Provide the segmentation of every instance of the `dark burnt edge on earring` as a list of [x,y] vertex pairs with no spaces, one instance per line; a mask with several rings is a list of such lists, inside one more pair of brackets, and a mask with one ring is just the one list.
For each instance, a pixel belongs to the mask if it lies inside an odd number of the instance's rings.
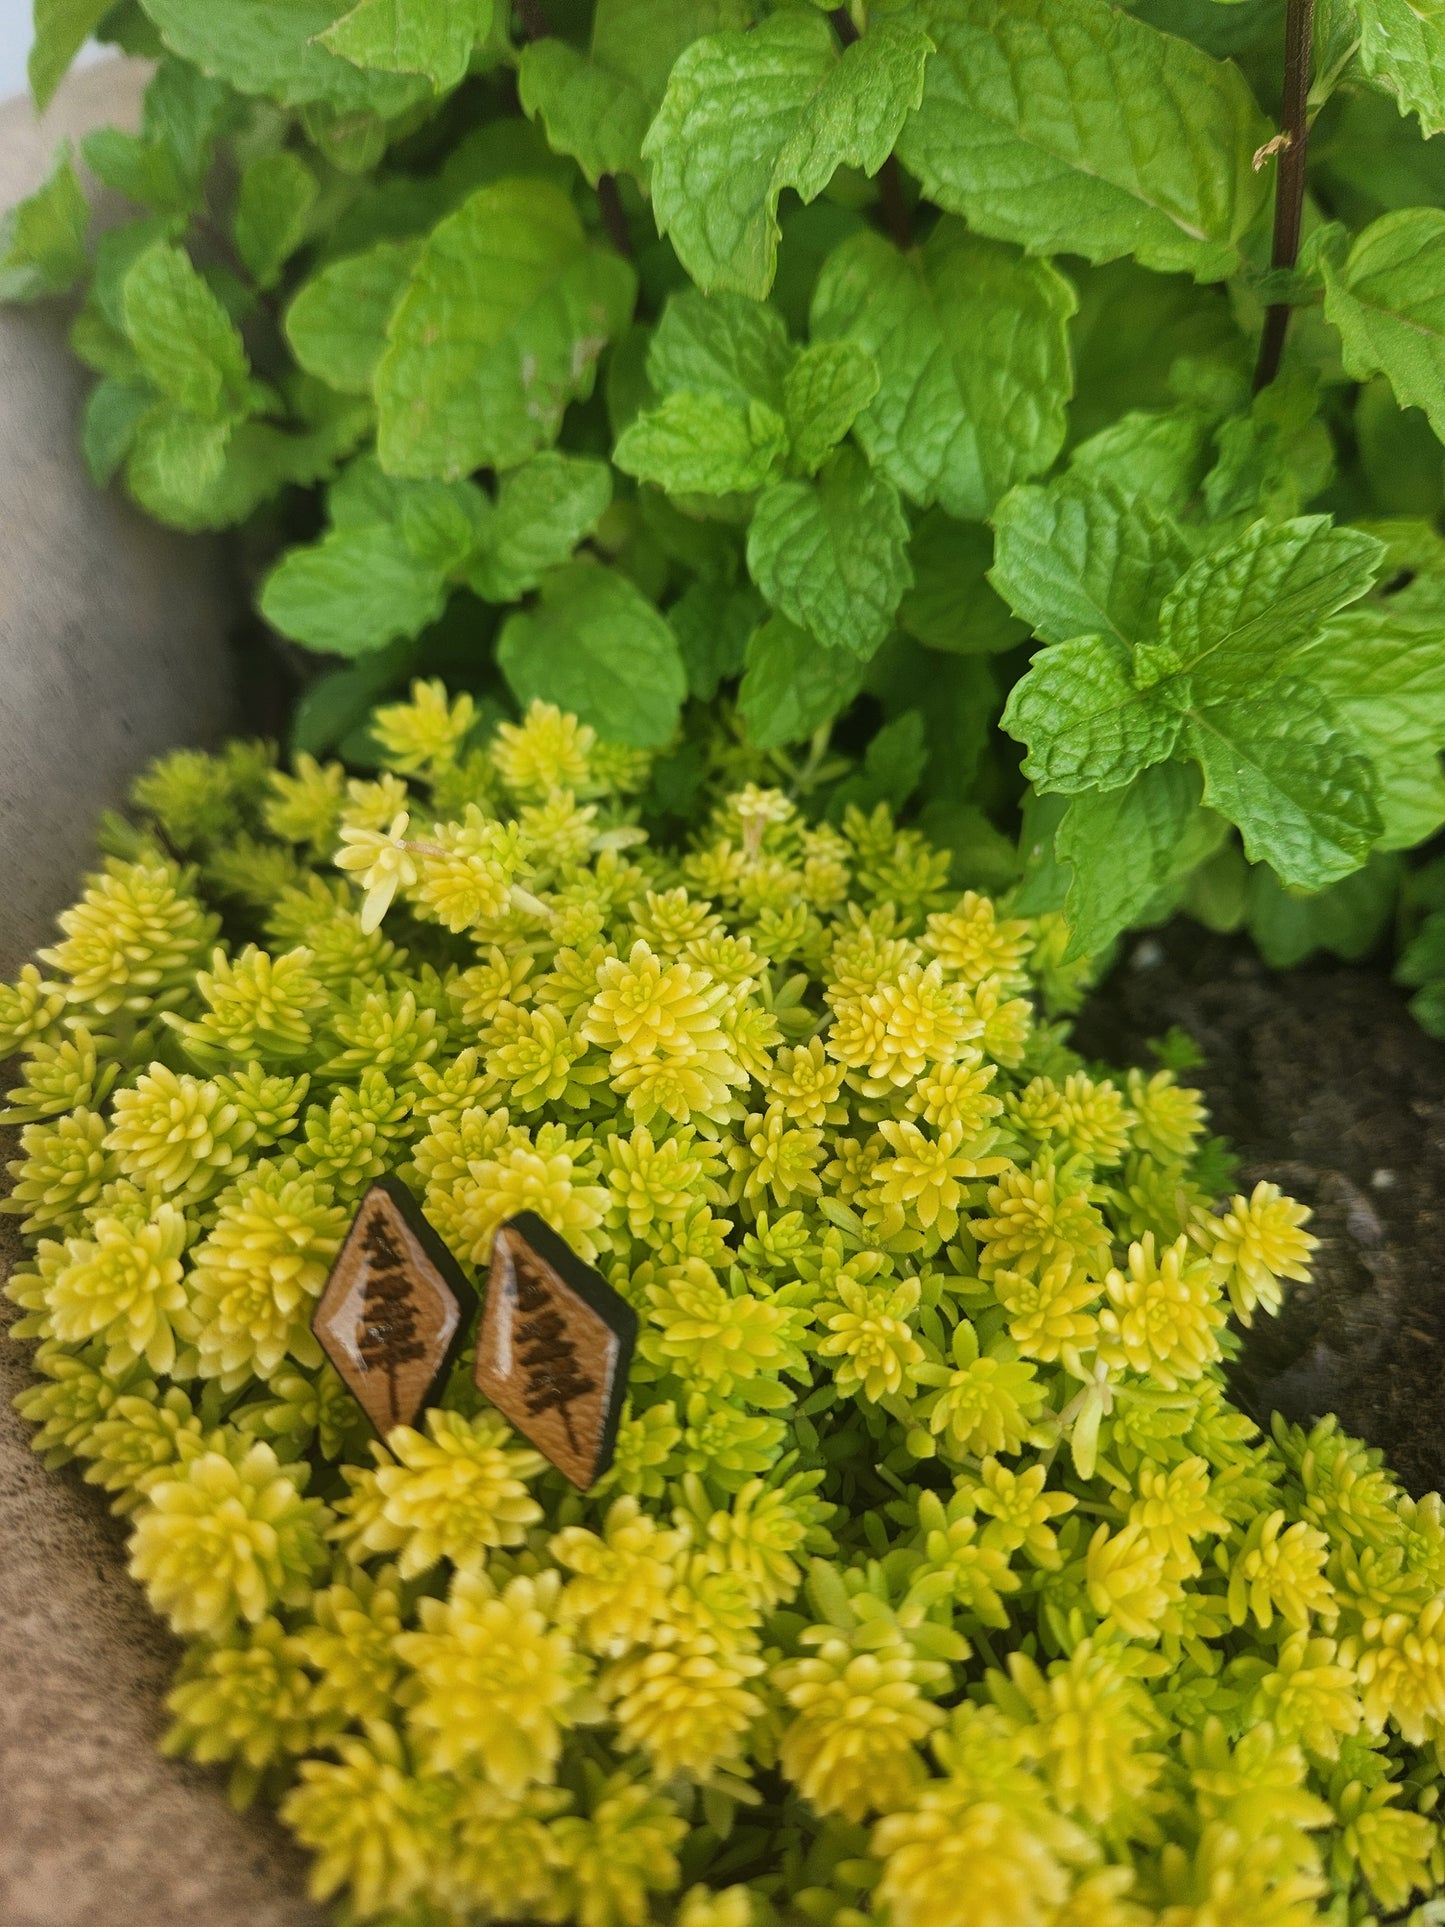
[[[459,1313],[455,1331],[428,1385],[416,1418],[435,1404],[439,1388],[443,1387],[470,1339],[475,1335],[482,1297],[463,1272],[457,1259],[424,1215],[417,1197],[393,1174],[386,1173],[370,1182],[357,1206],[342,1244],[343,1252],[372,1193],[381,1189],[395,1206],[422,1249],[456,1299]],[[334,1371],[337,1367],[315,1327],[340,1255],[340,1250],[319,1296],[308,1326]],[[352,1393],[353,1398],[374,1434],[385,1443],[386,1435]]]
[[600,1318],[617,1339],[618,1346],[591,1484],[595,1484],[611,1466],[639,1328],[638,1314],[567,1242],[533,1211],[523,1211],[504,1221],[499,1228],[512,1231],[543,1258],[582,1302]]

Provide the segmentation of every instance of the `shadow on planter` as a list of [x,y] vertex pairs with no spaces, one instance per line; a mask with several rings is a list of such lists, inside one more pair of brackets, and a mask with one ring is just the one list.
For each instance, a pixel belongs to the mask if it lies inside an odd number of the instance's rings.
[[[214,1775],[157,1756],[165,1692],[180,1653],[126,1576],[123,1532],[93,1488],[45,1472],[10,1401],[29,1377],[28,1349],[0,1342],[0,1803],[0,1927],[318,1927],[324,1916],[304,1899],[304,1861],[269,1815],[234,1816]],[[118,497],[93,490],[77,452],[77,419],[87,379],[66,350],[64,307],[47,303],[33,310],[0,309],[0,905],[0,974],[9,975],[51,932],[54,913],[75,898],[80,875],[94,864],[94,823],[100,808],[120,803],[135,772],[159,749],[218,739],[234,719],[235,685],[226,639],[230,611],[217,546],[155,528]],[[56,140],[111,121],[136,124],[145,69],[113,61],[73,75],[41,123],[25,100],[0,105],[0,209],[31,191],[45,175]],[[0,1275],[21,1255],[13,1219],[0,1220]],[[0,1162],[13,1154],[13,1133],[0,1131]]]
[[[74,898],[78,878],[94,861],[94,823],[101,808],[121,802],[132,777],[151,755],[174,744],[216,741],[233,719],[236,686],[226,641],[229,601],[215,543],[177,535],[149,523],[113,490],[102,494],[93,488],[77,450],[77,421],[89,379],[65,346],[68,312],[61,303],[0,310],[0,740],[0,975],[9,975],[51,932],[53,915]],[[41,121],[26,99],[0,104],[0,209],[10,206],[44,179],[57,139],[109,121],[136,122],[146,68],[115,60],[73,74]]]

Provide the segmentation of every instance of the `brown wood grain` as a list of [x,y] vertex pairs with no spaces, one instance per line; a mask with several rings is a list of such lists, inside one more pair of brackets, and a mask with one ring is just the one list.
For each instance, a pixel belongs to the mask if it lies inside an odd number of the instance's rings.
[[[475,1374],[478,1389],[575,1485],[586,1490],[607,1467],[620,1392],[620,1368],[625,1368],[622,1337],[529,1242],[511,1222],[496,1232],[478,1341]],[[596,1273],[599,1290],[614,1295]]]
[[365,1195],[312,1319],[314,1333],[363,1410],[382,1438],[397,1424],[411,1425],[427,1404],[455,1346],[467,1306],[455,1280],[448,1280],[394,1194],[396,1186],[376,1185]]

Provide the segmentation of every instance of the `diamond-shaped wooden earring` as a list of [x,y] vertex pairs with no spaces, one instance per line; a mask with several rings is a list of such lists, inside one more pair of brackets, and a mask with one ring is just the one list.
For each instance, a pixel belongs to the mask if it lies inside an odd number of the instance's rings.
[[382,1438],[397,1424],[411,1425],[442,1388],[470,1325],[477,1298],[451,1255],[425,1219],[416,1200],[399,1181],[386,1176],[373,1185],[363,1198],[311,1322],[315,1337]]
[[616,1292],[535,1214],[523,1211],[496,1230],[478,1338],[475,1372],[476,1386],[576,1487],[588,1489],[610,1466],[637,1332],[637,1314]]

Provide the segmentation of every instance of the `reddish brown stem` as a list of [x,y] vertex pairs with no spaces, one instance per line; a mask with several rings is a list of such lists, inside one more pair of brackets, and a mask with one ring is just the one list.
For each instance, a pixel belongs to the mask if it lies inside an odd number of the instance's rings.
[[[904,192],[901,173],[895,156],[890,154],[878,175],[882,211],[889,236],[900,249],[909,249],[913,243],[912,215]],[[829,17],[845,49],[858,41],[861,36],[847,8],[838,8],[830,13]]]
[[596,190],[602,222],[609,239],[618,252],[627,257],[633,254],[631,236],[617,181],[614,175],[606,173],[599,175]]
[[[1271,264],[1274,269],[1291,269],[1297,263],[1305,195],[1308,134],[1308,99],[1311,77],[1314,0],[1288,0],[1286,23],[1282,115],[1286,143],[1278,155]],[[1289,303],[1274,303],[1267,309],[1254,380],[1255,393],[1269,385],[1279,373],[1291,311]]]
[[542,0],[515,0],[517,14],[523,38],[528,42],[549,37],[551,30]]
[[879,173],[881,203],[889,236],[898,248],[905,251],[913,246],[913,227],[912,214],[904,191],[901,171],[895,155],[890,154]]

